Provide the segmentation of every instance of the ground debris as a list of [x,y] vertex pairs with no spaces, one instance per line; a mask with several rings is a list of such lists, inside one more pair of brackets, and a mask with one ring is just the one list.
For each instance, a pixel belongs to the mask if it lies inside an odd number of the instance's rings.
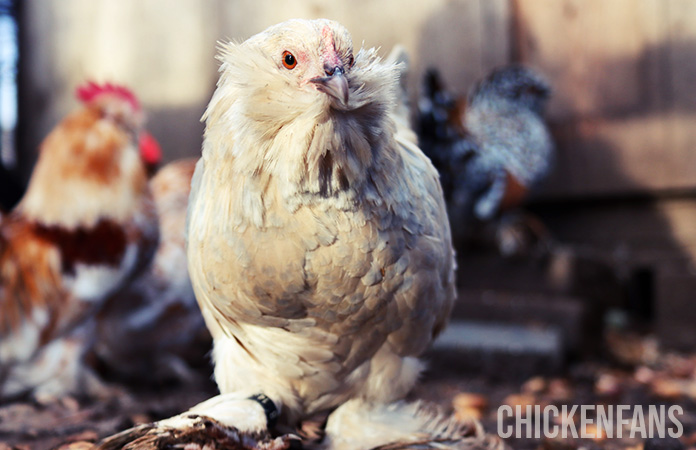
[[[593,438],[562,438],[526,437],[505,439],[506,445],[517,450],[586,450],[696,449],[696,354],[692,355],[661,351],[650,336],[626,335],[615,333],[605,343],[608,356],[573,362],[566,373],[553,377],[537,375],[525,380],[517,381],[461,373],[451,365],[441,363],[433,364],[409,400],[420,399],[434,403],[460,419],[471,417],[479,419],[488,433],[497,434],[499,409],[502,405],[519,406],[521,414],[526,414],[528,405],[534,415],[534,407],[586,405],[678,405],[684,410],[680,419],[685,429],[681,439],[649,439],[639,436],[608,437],[597,430]],[[105,438],[132,427],[145,431],[151,422],[176,415],[217,393],[212,383],[134,392],[110,401],[96,402],[77,401],[69,398],[45,405],[27,401],[0,405],[0,450],[91,450]],[[320,417],[297,432],[305,440],[318,440],[325,417]],[[260,440],[268,448],[286,448],[286,441]],[[577,424],[577,418],[558,417],[555,423],[573,421]],[[231,439],[229,448],[245,448]],[[508,426],[516,417],[508,417],[503,423]],[[596,425],[590,425],[590,431],[596,430]]]
[[185,389],[180,386],[148,392],[135,392],[107,401],[79,401],[72,399],[60,399],[52,403],[42,404],[30,401],[18,401],[0,405],[0,450],[82,450],[87,449],[100,439],[125,429],[142,423],[165,418],[180,412],[211,396],[215,393],[210,384],[198,386],[190,386]]

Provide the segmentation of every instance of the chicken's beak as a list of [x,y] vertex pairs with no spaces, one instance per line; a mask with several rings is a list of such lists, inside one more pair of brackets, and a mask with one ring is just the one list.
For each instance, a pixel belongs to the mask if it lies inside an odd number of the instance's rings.
[[329,76],[312,78],[310,81],[315,84],[318,90],[334,97],[344,105],[348,105],[349,95],[349,89],[348,82],[345,76],[343,68],[336,67]]

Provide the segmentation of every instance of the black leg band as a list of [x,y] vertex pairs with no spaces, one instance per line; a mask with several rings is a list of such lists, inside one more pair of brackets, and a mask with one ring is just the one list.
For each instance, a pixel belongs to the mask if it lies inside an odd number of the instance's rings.
[[268,429],[273,428],[276,424],[279,416],[279,412],[273,401],[269,397],[264,394],[258,394],[252,395],[249,399],[257,401],[263,408],[266,416]]

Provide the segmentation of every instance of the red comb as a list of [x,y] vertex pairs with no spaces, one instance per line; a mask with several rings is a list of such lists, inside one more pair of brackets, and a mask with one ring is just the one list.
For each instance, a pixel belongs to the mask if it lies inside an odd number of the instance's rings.
[[110,83],[98,84],[92,81],[90,81],[85,84],[77,88],[75,94],[79,100],[85,103],[90,103],[102,95],[109,94],[119,97],[129,102],[134,109],[139,110],[140,106],[138,101],[134,94],[128,88]]

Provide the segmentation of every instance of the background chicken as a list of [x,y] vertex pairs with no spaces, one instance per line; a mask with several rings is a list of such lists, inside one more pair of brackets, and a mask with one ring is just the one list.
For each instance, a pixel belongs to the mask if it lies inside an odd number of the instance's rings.
[[160,383],[164,381],[187,380],[196,375],[191,367],[205,365],[211,345],[211,339],[196,301],[188,274],[185,245],[185,226],[187,205],[196,159],[174,161],[160,169],[149,183],[159,219],[160,242],[152,263],[144,274],[109,300],[99,315],[98,337],[96,351],[101,361],[106,367],[110,375],[116,374],[139,383]]
[[489,221],[500,213],[520,206],[527,197],[548,175],[553,161],[553,143],[543,116],[543,110],[550,93],[549,85],[540,75],[528,68],[514,65],[495,70],[473,88],[466,99],[454,97],[445,87],[437,72],[431,69],[426,75],[419,105],[418,131],[421,145],[440,172],[449,207],[450,220],[460,229],[474,219]]
[[157,222],[140,153],[147,153],[155,143],[143,138],[143,113],[136,98],[126,88],[90,83],[78,89],[77,94],[85,106],[64,119],[44,140],[25,195],[17,207],[3,219],[0,235],[0,393],[3,398],[31,392],[39,399],[66,393],[99,393],[101,386],[84,364],[83,356],[93,336],[94,321],[89,319],[106,298],[134,276],[149,262],[157,242]]

